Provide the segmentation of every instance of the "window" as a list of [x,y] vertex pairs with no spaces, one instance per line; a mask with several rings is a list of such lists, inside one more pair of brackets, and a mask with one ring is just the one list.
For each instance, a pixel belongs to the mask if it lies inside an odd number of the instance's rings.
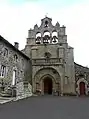
[[12,85],[14,86],[16,83],[16,70],[13,70],[13,74]]
[[24,66],[24,59],[21,59],[21,65],[23,69]]
[[14,61],[16,61],[17,63],[18,57],[15,53],[14,57]]
[[6,72],[6,66],[2,65],[1,68],[0,76],[5,76]]
[[8,49],[6,47],[4,50],[4,56],[8,56]]

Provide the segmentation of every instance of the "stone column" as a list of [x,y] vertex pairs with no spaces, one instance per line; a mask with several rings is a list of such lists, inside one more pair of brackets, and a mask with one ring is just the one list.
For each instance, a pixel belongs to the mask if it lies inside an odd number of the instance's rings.
[[50,32],[50,43],[52,43],[52,32]]
[[60,70],[59,68],[60,72],[59,75],[60,75],[59,79],[60,77],[59,81],[60,79],[60,86],[61,90],[60,95],[63,96],[63,94],[64,90],[63,92],[64,88],[63,90],[64,85],[64,81],[65,73],[65,68],[63,63],[61,66],[60,64]]
[[35,83],[34,78],[32,78],[32,92],[35,93],[36,91],[36,81]]
[[42,79],[41,82],[41,94],[44,95],[44,83]]
[[63,96],[63,85],[64,75],[62,73],[61,80],[61,96]]

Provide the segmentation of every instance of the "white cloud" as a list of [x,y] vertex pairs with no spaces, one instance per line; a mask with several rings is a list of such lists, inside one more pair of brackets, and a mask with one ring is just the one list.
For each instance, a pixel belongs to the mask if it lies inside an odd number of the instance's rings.
[[13,44],[14,41],[18,41],[20,44],[20,49],[24,48],[25,45],[28,32],[28,30],[32,27],[37,23],[40,24],[40,19],[44,17],[47,12],[49,17],[52,17],[53,21],[53,24],[57,22],[55,21],[59,21],[60,25],[66,25],[66,30],[68,37],[68,41],[69,45],[73,46],[74,48],[75,61],[78,63],[86,66],[87,65],[89,66],[88,46],[89,42],[89,35],[88,37],[89,31],[88,32],[89,24],[89,13],[88,15],[89,7],[89,3],[84,4],[76,4],[69,6],[59,8],[57,7],[52,8],[51,6],[49,7],[45,5],[42,4],[28,3],[18,6],[2,5],[0,5],[0,15],[1,13],[0,20],[0,34]]

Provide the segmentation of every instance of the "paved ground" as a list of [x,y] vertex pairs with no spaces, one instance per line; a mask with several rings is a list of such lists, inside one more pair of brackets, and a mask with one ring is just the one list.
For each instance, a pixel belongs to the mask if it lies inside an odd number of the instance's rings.
[[89,98],[87,97],[78,98],[76,97],[60,97],[44,96],[46,97],[42,96],[44,97],[31,97],[27,99],[23,100],[20,100],[16,102],[11,102],[6,104],[0,105],[0,119],[89,119]]

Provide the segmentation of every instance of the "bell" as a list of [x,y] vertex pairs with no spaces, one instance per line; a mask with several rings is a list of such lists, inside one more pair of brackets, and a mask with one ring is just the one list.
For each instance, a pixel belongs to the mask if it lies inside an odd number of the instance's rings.
[[44,43],[48,43],[48,40],[44,40]]
[[40,41],[36,41],[36,44],[40,44]]
[[55,36],[53,36],[53,43],[56,43],[57,41],[57,37]]
[[43,43],[49,43],[48,40],[49,40],[49,36],[47,35],[46,34],[43,38]]
[[56,39],[54,39],[53,42],[56,43]]
[[36,42],[36,44],[40,44],[40,37],[37,37]]

